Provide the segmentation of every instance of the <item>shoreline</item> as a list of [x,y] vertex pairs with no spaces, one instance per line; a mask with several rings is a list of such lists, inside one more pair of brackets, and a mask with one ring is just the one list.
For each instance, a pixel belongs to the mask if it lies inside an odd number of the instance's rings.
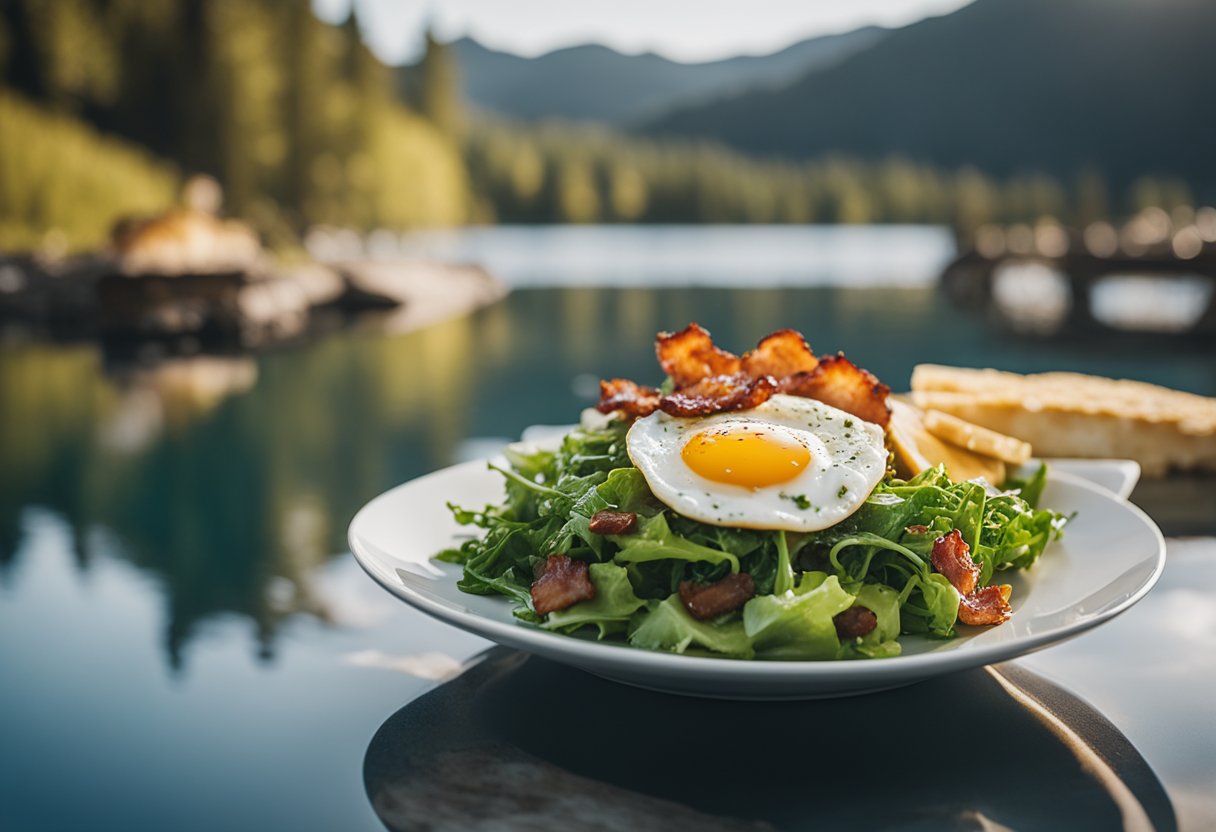
[[502,300],[509,292],[506,283],[479,266],[446,264],[411,258],[382,261],[360,260],[308,263],[287,267],[265,264],[250,269],[171,275],[124,275],[108,257],[90,255],[47,264],[30,257],[0,257],[0,329],[65,341],[94,341],[121,352],[150,342],[163,345],[170,353],[178,341],[182,352],[233,352],[304,340],[357,325],[370,316],[387,332],[399,333],[467,314]]

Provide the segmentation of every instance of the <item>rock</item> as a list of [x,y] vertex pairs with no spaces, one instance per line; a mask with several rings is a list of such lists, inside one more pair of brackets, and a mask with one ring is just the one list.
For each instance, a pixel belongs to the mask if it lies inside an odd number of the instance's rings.
[[130,274],[113,257],[93,256],[46,264],[31,258],[0,258],[0,320],[16,320],[78,337],[96,332],[106,339],[124,341],[188,339],[223,347],[263,345],[345,326],[367,311],[389,313],[376,316],[378,325],[394,332],[423,326],[472,311],[503,298],[507,287],[477,266],[444,265],[413,261],[387,262],[355,262],[332,266],[313,262],[276,271],[261,262],[256,268],[164,274]]
[[16,321],[79,336],[89,334],[95,328],[96,308],[96,285],[99,278],[114,268],[110,259],[94,256],[77,257],[55,262],[46,262],[31,256],[10,257],[0,256],[0,321]]
[[109,274],[97,282],[98,324],[103,333],[124,336],[157,336],[207,333],[231,336],[239,334],[242,304],[240,298],[243,289],[253,281],[245,272],[235,271],[215,274],[187,274],[172,276],[150,275],[131,277],[121,274]]
[[376,296],[396,302],[398,308],[387,317],[379,319],[378,324],[393,333],[418,328],[467,313],[502,299],[508,292],[506,285],[478,266],[404,261],[364,261],[344,263],[337,265],[350,283],[352,293],[362,293],[366,296]]

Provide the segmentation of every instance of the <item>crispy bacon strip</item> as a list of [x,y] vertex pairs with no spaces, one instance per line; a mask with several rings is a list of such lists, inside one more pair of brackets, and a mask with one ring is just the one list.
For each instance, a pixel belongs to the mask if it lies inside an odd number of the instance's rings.
[[931,556],[931,562],[934,569],[945,576],[960,595],[958,618],[961,623],[972,625],[992,625],[1002,623],[1010,617],[1012,611],[1008,602],[1013,588],[1008,585],[994,585],[976,589],[981,569],[972,560],[969,547],[957,528],[949,533],[934,540]]
[[676,389],[692,385],[707,377],[738,374],[741,369],[740,359],[732,353],[720,349],[714,345],[710,333],[695,323],[691,323],[684,329],[677,333],[660,332],[656,339],[656,353],[663,371],[672,378]]
[[592,600],[596,595],[596,589],[589,577],[587,563],[561,554],[548,557],[541,573],[531,586],[531,596],[534,610],[540,615],[567,608],[578,602]]
[[669,415],[683,417],[707,415],[720,412],[755,408],[766,401],[778,390],[778,384],[770,375],[752,379],[741,373],[708,377],[688,386],[678,389],[660,399],[659,408]]
[[747,573],[732,573],[715,583],[703,584],[682,580],[678,589],[681,600],[691,616],[699,620],[707,620],[740,608],[755,595],[755,586],[753,578]]
[[873,631],[877,626],[877,615],[871,610],[863,606],[853,606],[834,616],[833,621],[838,637],[843,641],[862,637]]
[[891,389],[869,372],[856,366],[842,355],[821,358],[814,371],[798,373],[782,380],[782,393],[815,399],[852,414],[864,420],[886,427],[890,419],[890,407],[887,400]]
[[631,380],[619,379],[600,380],[600,401],[596,406],[597,410],[605,414],[620,410],[632,417],[646,416],[658,409],[660,396],[658,390],[637,384]]
[[589,529],[592,533],[602,535],[616,535],[633,533],[637,526],[637,515],[632,512],[622,512],[607,510],[602,510],[594,514],[589,520]]
[[934,570],[944,575],[961,595],[966,596],[975,591],[981,568],[971,559],[969,546],[963,539],[960,530],[955,529],[934,541],[931,556],[931,562]]
[[868,372],[839,355],[817,359],[799,332],[791,329],[778,330],[763,339],[741,358],[714,345],[710,333],[695,323],[676,333],[660,332],[656,339],[656,353],[663,370],[672,380],[673,392],[663,397],[654,389],[623,379],[601,380],[601,399],[596,408],[605,413],[620,411],[631,417],[647,416],[658,408],[673,416],[688,417],[756,407],[777,392],[815,399],[885,427],[890,420],[889,389]]
[[799,373],[808,373],[814,371],[819,363],[801,333],[791,329],[781,329],[767,336],[760,341],[755,349],[744,354],[741,359],[741,370],[752,379],[767,375],[780,380]]
[[995,625],[1005,621],[1013,614],[1009,601],[1012,590],[1011,585],[990,585],[963,596],[960,601],[958,616],[960,623],[971,625]]

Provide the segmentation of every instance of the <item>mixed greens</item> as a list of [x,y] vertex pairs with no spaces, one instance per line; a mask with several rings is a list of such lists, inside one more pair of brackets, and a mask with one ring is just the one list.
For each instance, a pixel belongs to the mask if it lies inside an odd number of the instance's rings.
[[[935,539],[958,528],[980,570],[980,586],[988,584],[996,570],[1030,567],[1068,518],[1036,506],[1047,477],[1043,466],[1026,482],[1008,483],[1002,492],[978,482],[952,483],[940,465],[906,481],[887,476],[855,513],[836,526],[811,534],[711,526],[678,515],[655,499],[626,454],[625,421],[597,428],[581,427],[566,436],[557,450],[508,450],[509,467],[493,467],[505,477],[506,502],[478,510],[450,506],[458,522],[482,528],[483,533],[435,557],[465,567],[459,587],[469,593],[506,595],[517,604],[516,617],[550,630],[623,640],[638,648],[745,658],[809,660],[888,657],[900,654],[899,635],[911,632],[946,638],[954,636],[960,597],[947,578],[932,569],[930,555]],[[587,562],[595,597],[541,617],[532,606],[530,586],[549,555],[564,555]],[[741,570],[754,579],[755,595],[740,609],[703,622],[690,615],[677,592],[682,581],[710,584]],[[863,637],[841,639],[832,620],[855,605],[872,611],[878,624]],[[589,531],[591,518],[604,509],[637,514],[637,528],[628,535],[601,535]]]

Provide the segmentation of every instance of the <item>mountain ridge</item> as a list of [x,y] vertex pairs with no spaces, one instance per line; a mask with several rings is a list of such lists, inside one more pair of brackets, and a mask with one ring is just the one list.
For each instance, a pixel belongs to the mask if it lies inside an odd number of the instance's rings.
[[[618,126],[639,123],[673,107],[711,99],[745,89],[761,88],[793,81],[806,70],[828,66],[881,40],[891,30],[871,26],[847,32],[804,39],[767,55],[743,55],[711,61],[684,63],[650,52],[630,55],[601,44],[581,44],[557,49],[535,57],[525,57],[487,47],[469,36],[448,43],[460,71],[465,102],[475,108],[526,121],[550,118],[607,122]],[[399,71],[405,79],[412,68],[403,66]],[[563,78],[561,85],[552,84],[552,78]]]
[[1095,0],[979,0],[952,13],[897,29],[875,45],[780,88],[746,92],[705,104],[682,107],[642,125],[643,132],[717,140],[749,153],[799,159],[836,153],[865,158],[900,156],[943,166],[971,165],[1001,176],[1035,168],[1068,178],[1093,169],[1121,187],[1138,175],[1153,173],[1187,177],[1210,199],[1216,189],[1216,162],[1205,149],[1216,136],[1216,116],[1203,105],[1206,81],[1216,70],[1216,55],[1206,34],[1216,30],[1216,5],[1196,0],[1172,0],[1167,5]]

